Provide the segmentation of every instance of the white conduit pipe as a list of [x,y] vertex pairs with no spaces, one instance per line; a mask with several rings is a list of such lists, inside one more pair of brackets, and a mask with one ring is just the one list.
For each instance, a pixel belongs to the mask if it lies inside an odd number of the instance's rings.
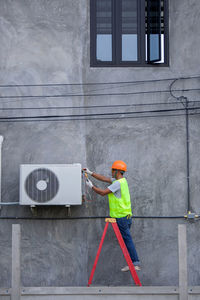
[[4,138],[4,137],[0,135],[0,204],[1,202],[1,182],[2,168],[2,145]]
[[2,203],[1,200],[1,185],[2,169],[2,146],[4,138],[1,134],[0,136],[0,208],[1,210],[1,205],[12,205],[19,204],[19,202],[18,202]]

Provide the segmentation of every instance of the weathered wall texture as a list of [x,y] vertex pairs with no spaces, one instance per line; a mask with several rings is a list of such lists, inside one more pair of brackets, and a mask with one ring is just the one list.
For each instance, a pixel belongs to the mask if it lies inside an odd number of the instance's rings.
[[[129,182],[135,216],[183,216],[187,211],[185,116],[165,117],[128,119],[21,122],[0,122],[0,133],[4,138],[2,153],[2,202],[19,201],[19,165],[27,163],[80,163],[97,172],[109,175],[111,163],[118,158],[127,162],[128,166],[127,178]],[[170,67],[152,68],[90,68],[89,49],[89,0],[0,0],[0,84],[78,83],[128,81],[179,77],[199,74],[200,20],[200,1],[184,0],[169,1],[169,41]],[[0,219],[0,287],[10,286],[11,274],[11,223],[18,223],[22,224],[22,285],[27,286],[86,286],[104,226],[104,219],[64,220],[12,220]],[[178,268],[177,229],[178,223],[187,222],[181,219],[142,219],[134,219],[132,231],[137,250],[142,262],[141,280],[144,285],[178,285]],[[22,107],[104,105],[176,101],[169,93],[145,94],[144,95],[84,97],[1,99],[1,108]],[[169,89],[170,81],[166,81],[123,87],[89,86],[68,86],[1,88],[0,95],[45,95],[75,93],[81,94],[95,91],[112,93]],[[110,228],[104,244],[93,282],[102,285],[132,285],[132,279],[129,273],[123,274],[120,270],[125,262],[113,233]],[[200,119],[197,115],[190,117],[189,127],[190,135],[191,205],[193,211],[200,213],[199,200],[200,138]],[[188,223],[188,243],[189,285],[199,285],[200,243],[199,222],[192,224]],[[80,207],[72,208],[72,217],[108,215],[108,200],[87,192],[87,202]],[[33,217],[29,208],[15,206],[3,206],[0,217]],[[125,111],[121,108],[99,109],[84,109],[52,110],[51,114],[66,113],[76,114],[94,112],[99,113]],[[67,217],[66,208],[46,207],[38,209],[38,217]],[[50,110],[0,111],[1,116],[20,116],[49,114]],[[199,86],[199,80],[176,81],[174,88],[195,88]],[[190,100],[199,100],[199,91],[184,94]],[[146,109],[154,109],[153,105]]]

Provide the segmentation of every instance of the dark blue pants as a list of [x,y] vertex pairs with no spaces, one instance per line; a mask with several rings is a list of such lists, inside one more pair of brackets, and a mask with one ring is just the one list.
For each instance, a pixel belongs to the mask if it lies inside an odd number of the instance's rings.
[[130,230],[132,222],[132,218],[127,218],[127,215],[126,217],[120,218],[116,218],[118,226],[125,243],[128,250],[130,256],[134,265],[140,265],[140,263],[134,244],[131,235]]

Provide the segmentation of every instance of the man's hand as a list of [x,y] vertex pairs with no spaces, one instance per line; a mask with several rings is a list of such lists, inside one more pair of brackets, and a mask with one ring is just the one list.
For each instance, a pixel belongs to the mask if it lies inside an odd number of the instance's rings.
[[83,168],[83,170],[82,168],[83,172],[88,173],[86,174],[92,175],[94,173],[87,168]]
[[111,178],[101,175],[91,171],[87,168],[84,168],[81,170],[87,174],[91,175],[92,176],[98,180],[109,183],[110,185],[112,182]]
[[86,181],[86,185],[92,189],[93,185],[94,184],[90,181],[92,180],[87,179]]

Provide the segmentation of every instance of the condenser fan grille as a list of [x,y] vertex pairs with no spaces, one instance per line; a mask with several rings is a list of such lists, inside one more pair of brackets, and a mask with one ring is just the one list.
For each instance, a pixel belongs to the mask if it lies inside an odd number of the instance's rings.
[[44,203],[49,201],[53,199],[57,193],[59,188],[59,183],[57,177],[53,172],[48,169],[44,168],[38,168],[40,169],[36,169],[29,174],[26,179],[25,184],[25,188],[26,192],[30,198],[36,202],[40,203]]

